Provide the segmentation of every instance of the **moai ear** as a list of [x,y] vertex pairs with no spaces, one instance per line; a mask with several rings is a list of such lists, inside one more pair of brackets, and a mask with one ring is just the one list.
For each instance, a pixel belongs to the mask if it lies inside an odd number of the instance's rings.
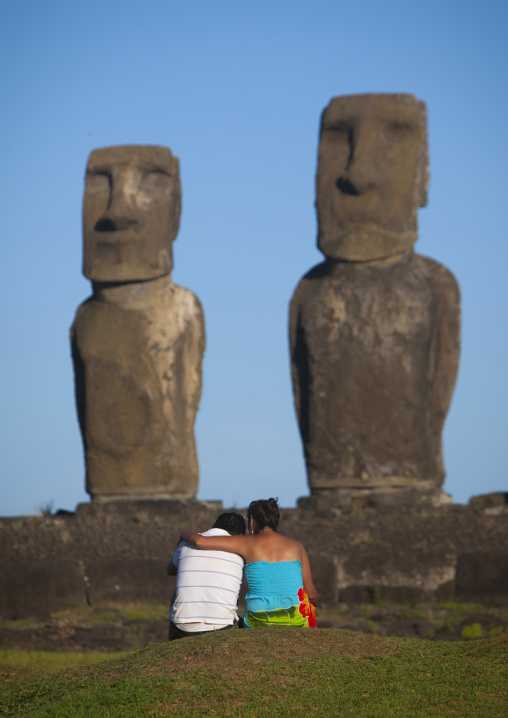
[[426,102],[419,101],[419,105],[421,121],[421,147],[416,181],[417,203],[417,207],[425,207],[428,202],[428,191],[430,176],[428,142],[428,132]]
[[172,211],[171,232],[170,241],[172,242],[176,239],[179,229],[179,225],[181,213],[181,186],[179,168],[179,161],[177,157],[172,156],[171,160],[172,162],[172,175],[174,178],[174,188],[172,194]]

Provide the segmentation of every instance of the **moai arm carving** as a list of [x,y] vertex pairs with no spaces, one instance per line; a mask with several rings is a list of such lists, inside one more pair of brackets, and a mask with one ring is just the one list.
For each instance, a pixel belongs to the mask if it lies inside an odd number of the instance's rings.
[[[181,287],[177,287],[180,292],[180,300],[181,310],[186,318],[186,324],[181,343],[178,340],[175,349],[175,359],[172,369],[175,375],[182,373],[184,378],[181,384],[182,404],[185,408],[186,422],[194,422],[196,410],[201,396],[202,384],[201,361],[205,348],[204,316],[200,302],[190,291]],[[187,402],[184,397],[188,398]]]
[[85,411],[85,380],[84,367],[78,350],[75,326],[74,322],[70,330],[71,352],[74,369],[76,406],[80,430],[83,438],[85,435],[85,428],[86,424]]
[[294,400],[297,417],[304,447],[309,440],[309,416],[308,401],[309,371],[309,358],[305,338],[305,329],[302,323],[299,294],[299,287],[297,287],[290,305],[290,346],[291,368],[294,396]]
[[435,418],[440,437],[451,401],[458,371],[460,350],[460,291],[454,276],[443,266],[433,263],[435,267],[434,282],[434,292],[436,300],[435,318],[429,352],[428,379],[430,412]]

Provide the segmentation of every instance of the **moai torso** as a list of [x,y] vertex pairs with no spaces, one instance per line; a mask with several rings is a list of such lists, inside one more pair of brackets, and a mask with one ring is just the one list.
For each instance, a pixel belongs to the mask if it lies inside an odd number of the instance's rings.
[[[444,476],[441,435],[457,372],[459,344],[460,301],[456,280],[444,267],[429,259],[413,254],[412,245],[416,238],[416,197],[420,202],[426,190],[422,108],[411,96],[357,96],[335,99],[324,113],[317,182],[320,229],[319,243],[328,260],[311,270],[300,282],[291,301],[290,328],[292,371],[295,401],[312,492],[385,487],[429,488],[441,486]],[[383,206],[391,201],[397,208]],[[385,168],[390,159],[394,168]],[[394,151],[393,144],[403,145]]]
[[189,290],[173,284],[169,272],[172,267],[171,243],[177,232],[180,201],[178,162],[166,148],[135,146],[96,150],[90,157],[84,203],[85,273],[93,281],[94,293],[78,310],[71,332],[78,413],[85,449],[87,491],[96,499],[156,497],[181,498],[195,496],[198,485],[198,467],[194,435],[194,423],[201,392],[201,365],[205,342],[203,314],[199,301]]
[[441,443],[441,433],[455,377],[458,346],[459,300],[456,282],[446,269],[433,261],[408,252],[402,260],[387,266],[369,266],[347,263],[323,263],[307,274],[299,284],[291,304],[291,333],[293,380],[310,486],[315,490],[338,487],[357,488],[387,486],[427,487],[440,486],[444,477]]

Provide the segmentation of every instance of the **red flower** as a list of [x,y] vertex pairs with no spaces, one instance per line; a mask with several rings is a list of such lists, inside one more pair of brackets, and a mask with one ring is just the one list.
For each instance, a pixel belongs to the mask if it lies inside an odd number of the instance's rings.
[[307,618],[307,623],[308,627],[317,627],[317,619],[315,609],[312,603],[309,601],[308,596],[304,588],[300,588],[298,591],[298,597],[300,601],[299,611],[303,618]]

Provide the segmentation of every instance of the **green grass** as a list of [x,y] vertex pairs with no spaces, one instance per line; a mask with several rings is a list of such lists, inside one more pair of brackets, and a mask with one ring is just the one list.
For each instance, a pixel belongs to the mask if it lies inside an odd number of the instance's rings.
[[46,625],[44,621],[33,618],[26,618],[24,619],[8,620],[4,620],[0,622],[0,628],[14,629],[33,628],[40,628]]
[[77,653],[69,652],[61,653],[42,651],[38,651],[15,649],[0,649],[0,666],[6,666],[26,668],[36,668],[48,670],[59,670],[75,666],[103,662],[128,655],[128,652],[108,653]]
[[490,628],[489,635],[492,639],[504,632],[504,627],[499,626],[491,629]]
[[488,716],[505,718],[508,713],[508,674],[506,656],[508,636],[457,643],[388,638],[335,629],[310,630],[261,628],[194,637],[145,649],[104,663],[53,672],[22,668],[4,667],[0,672],[3,687],[0,705],[0,714],[57,717],[91,716],[95,718],[143,716],[262,716],[349,716],[364,718],[412,716],[440,718],[448,716]]
[[167,621],[169,613],[169,605],[160,604],[156,602],[144,601],[146,602],[137,602],[112,604],[102,609],[93,609],[89,607],[84,607],[77,609],[71,609],[52,614],[52,617],[58,619],[66,619],[78,622],[91,624],[112,623],[123,619],[128,620],[132,619],[154,621]]
[[461,637],[464,639],[475,639],[483,637],[483,631],[482,627],[480,623],[475,623],[469,626],[464,626],[461,633]]
[[43,628],[50,620],[67,620],[77,625],[106,624],[135,619],[151,621],[168,621],[169,606],[155,602],[146,601],[144,602],[136,602],[112,604],[100,609],[94,609],[89,606],[69,609],[53,613],[50,619],[44,620],[33,618],[10,620],[4,620],[0,622],[0,627],[6,629]]

